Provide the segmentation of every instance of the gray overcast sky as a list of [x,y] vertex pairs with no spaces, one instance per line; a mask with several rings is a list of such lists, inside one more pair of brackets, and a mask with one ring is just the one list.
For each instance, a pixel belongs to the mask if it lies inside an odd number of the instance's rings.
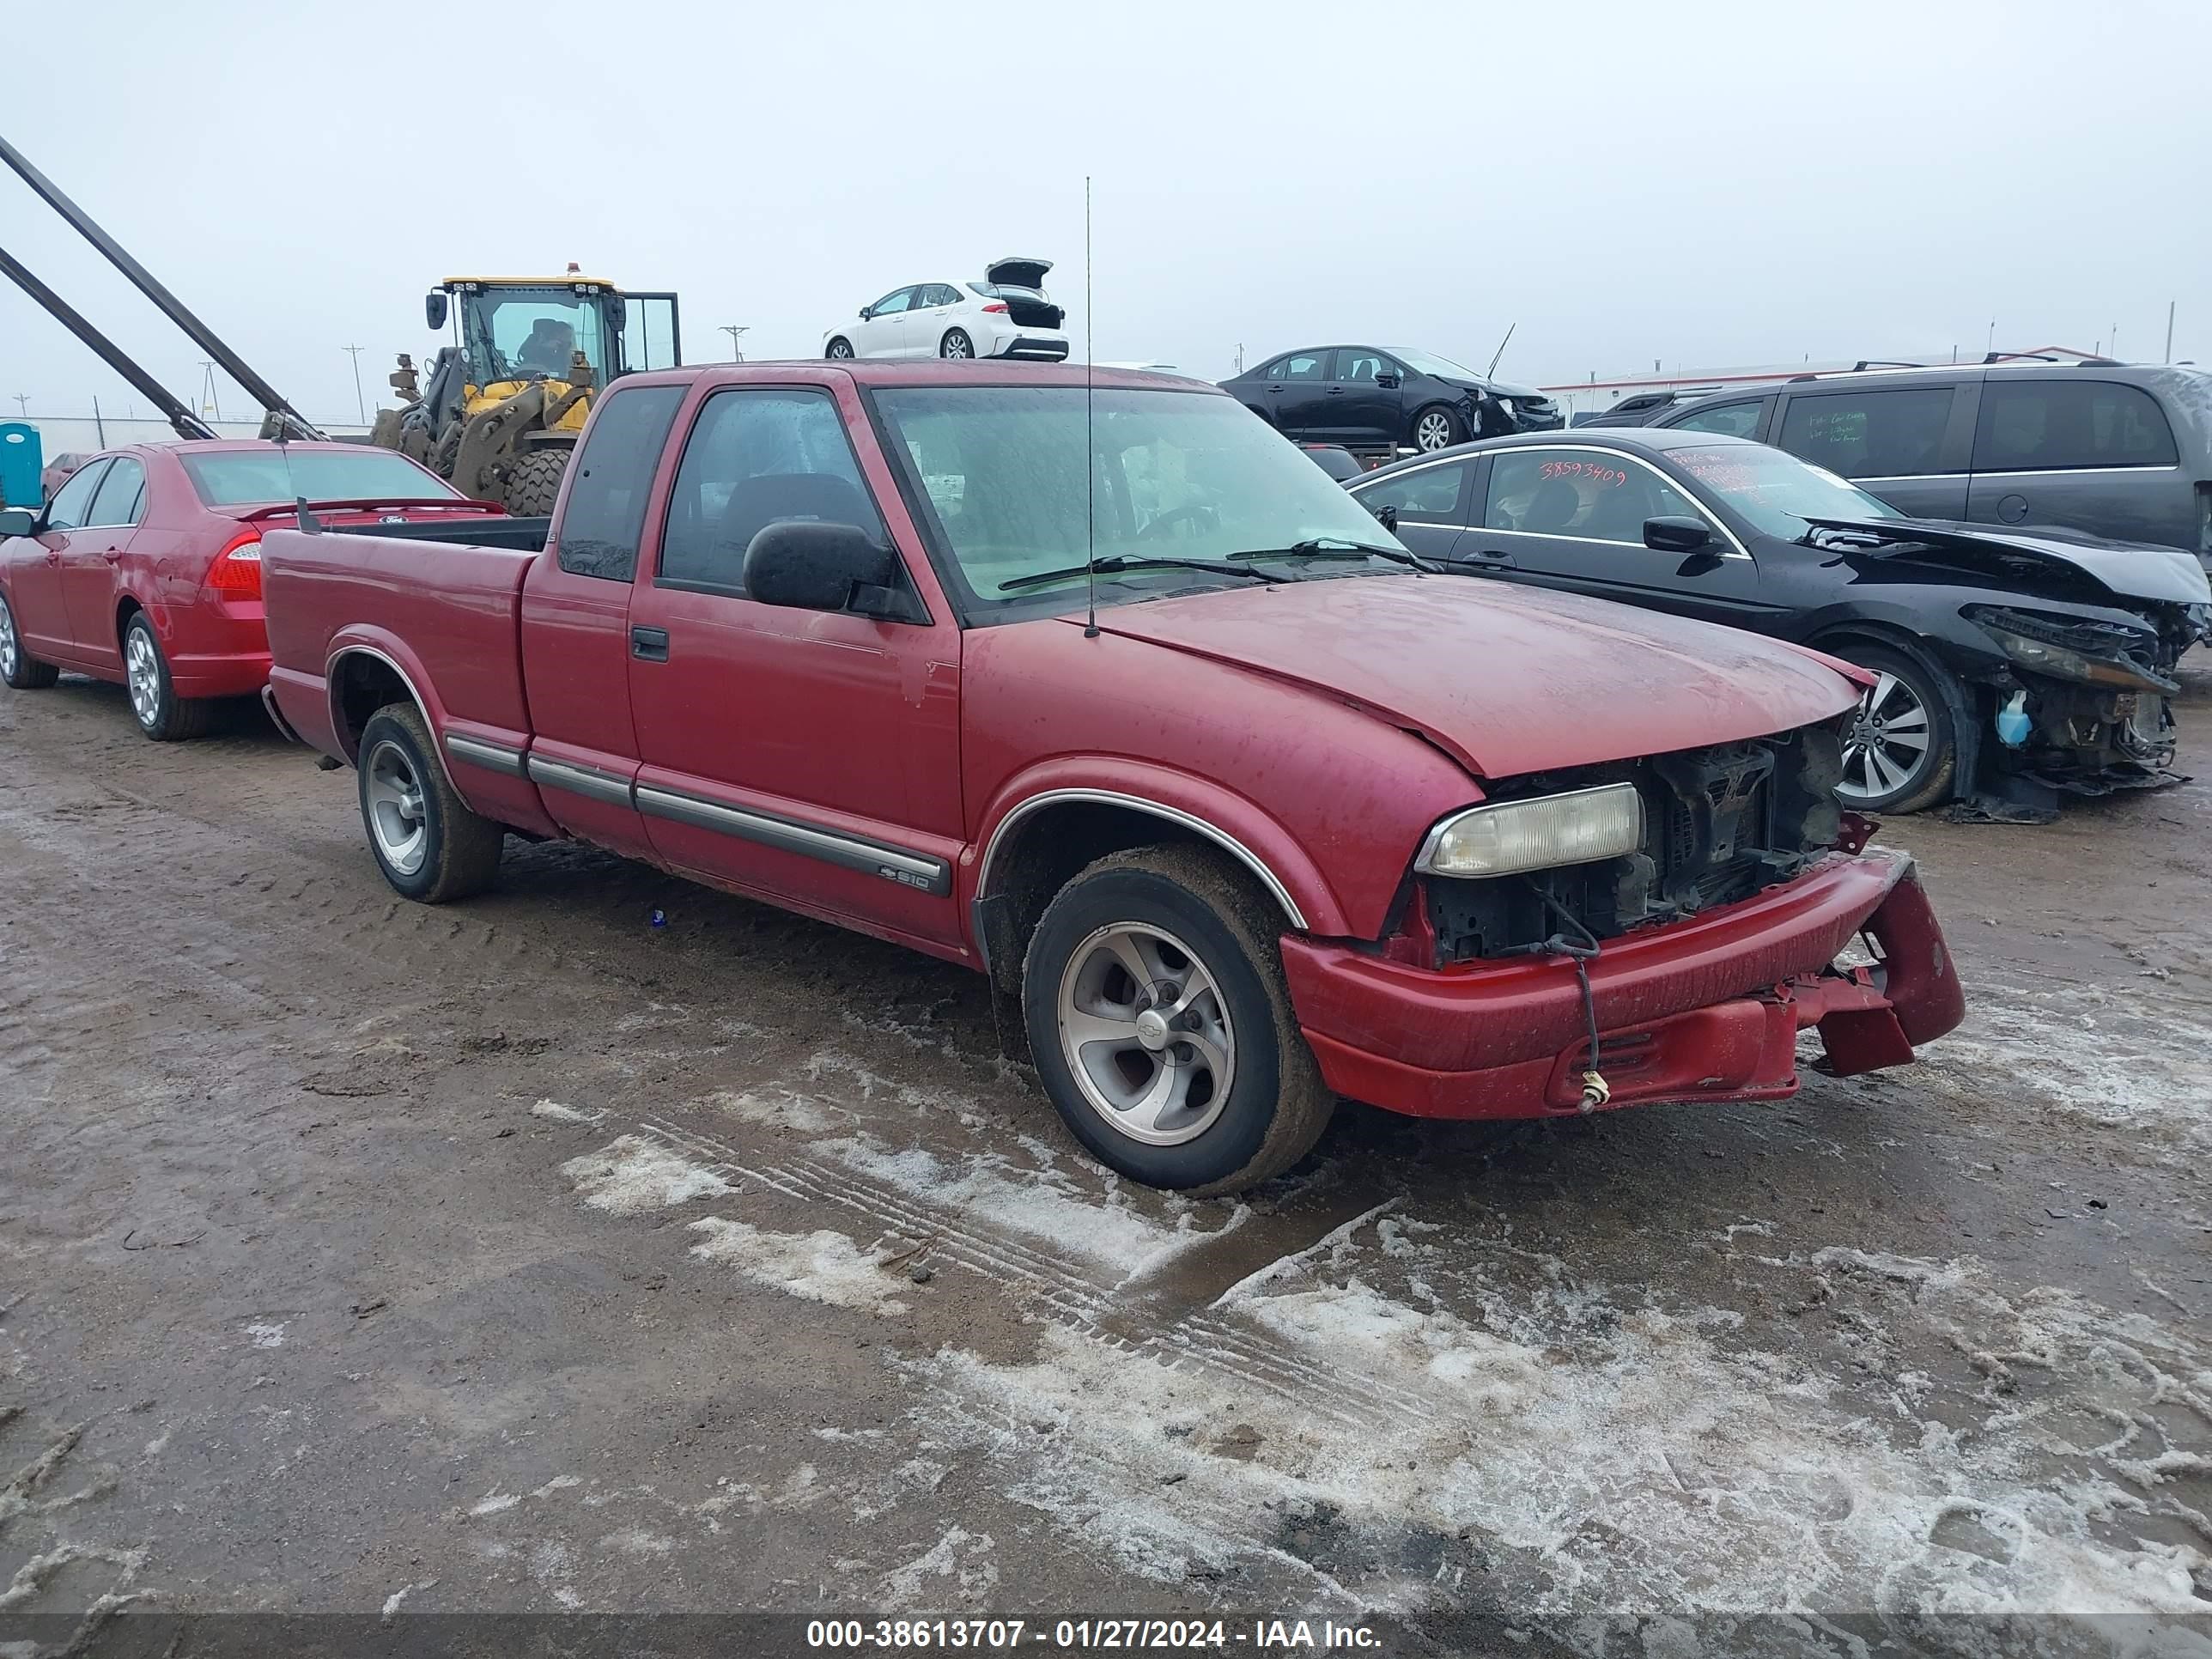
[[[1096,179],[1096,356],[1169,362],[1212,378],[1287,346],[1341,338],[1419,346],[1481,365],[1517,322],[1501,376],[1548,383],[1678,363],[1693,368],[1981,345],[2090,344],[2117,329],[2122,356],[2162,356],[2168,300],[2179,301],[2176,356],[2212,361],[2212,110],[2195,76],[2212,55],[2212,5],[2185,0],[2106,4],[1869,3],[1294,4],[1121,0],[1084,6],[740,5],[652,0],[526,7],[27,0],[8,8],[0,129],[312,416],[352,419],[351,342],[374,395],[398,349],[427,350],[420,295],[448,271],[556,272],[569,259],[631,287],[682,292],[689,359],[727,356],[719,323],[746,324],[749,356],[814,355],[826,327],[896,284],[968,278],[1003,252],[1048,256],[1081,350],[1084,175]],[[189,399],[200,356],[5,170],[0,170],[0,241]],[[34,415],[118,409],[131,392],[14,287],[0,283],[0,399],[28,393]],[[255,412],[225,386],[224,414]]]

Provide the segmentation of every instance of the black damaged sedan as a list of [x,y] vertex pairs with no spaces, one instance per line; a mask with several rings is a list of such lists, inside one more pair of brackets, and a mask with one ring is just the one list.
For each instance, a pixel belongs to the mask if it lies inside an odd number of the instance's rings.
[[2031,821],[2050,816],[2062,792],[2093,795],[2173,781],[2175,667],[2183,652],[2212,633],[2212,591],[2197,561],[2179,550],[2112,543],[2075,534],[1905,519],[1859,488],[1776,448],[1724,435],[1673,429],[1587,428],[1492,439],[1377,469],[1346,486],[1411,549],[1456,571],[1590,595],[1738,626],[1821,649],[1877,675],[1846,741],[1841,798],[1859,810],[1908,812],[1960,799],[1973,815]]

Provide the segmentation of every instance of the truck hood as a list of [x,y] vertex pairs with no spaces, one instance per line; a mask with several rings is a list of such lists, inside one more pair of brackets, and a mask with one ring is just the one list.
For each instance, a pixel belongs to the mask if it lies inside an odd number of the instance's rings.
[[1915,546],[1929,549],[1946,565],[2001,582],[2018,583],[2031,591],[2052,588],[2054,582],[2078,586],[2085,576],[2099,592],[2090,596],[2191,605],[2212,602],[2205,570],[2194,556],[2178,549],[2120,543],[2045,528],[2024,532],[1956,522],[1913,520],[1811,520],[1819,527],[1875,536],[1900,552]]
[[1492,780],[1761,737],[1832,717],[1856,704],[1860,685],[1829,658],[1747,633],[1588,599],[1461,577],[1407,574],[1310,580],[1123,605],[1099,615],[1102,630],[1255,672],[1367,710],[1391,725],[1423,734],[1478,776]]

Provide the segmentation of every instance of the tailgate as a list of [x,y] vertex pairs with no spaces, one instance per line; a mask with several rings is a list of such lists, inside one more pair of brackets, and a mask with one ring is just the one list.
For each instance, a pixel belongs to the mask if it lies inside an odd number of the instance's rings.
[[434,729],[458,719],[520,733],[529,730],[519,653],[520,590],[536,555],[526,550],[459,543],[277,528],[262,541],[263,583],[272,665],[270,684],[285,718],[305,739],[333,756],[346,753],[334,720],[326,676],[331,659],[351,645],[376,652],[399,671],[420,699]]

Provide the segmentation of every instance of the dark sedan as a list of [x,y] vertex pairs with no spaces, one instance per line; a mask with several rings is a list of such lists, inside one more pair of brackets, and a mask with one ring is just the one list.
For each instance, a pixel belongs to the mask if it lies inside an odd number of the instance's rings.
[[1221,383],[1223,388],[1292,439],[1367,448],[1382,447],[1431,452],[1474,438],[1558,428],[1564,420],[1553,400],[1536,390],[1492,380],[1449,360],[1409,349],[1340,345],[1301,349]]
[[1509,436],[1380,468],[1346,486],[1410,548],[1458,570],[1726,623],[1825,650],[1876,675],[1847,744],[1839,792],[1847,804],[1866,811],[1912,811],[1959,797],[1981,815],[2030,819],[2049,816],[2061,791],[2092,794],[2172,781],[2174,669],[2182,652],[2212,632],[2212,591],[2195,559],[2177,550],[1905,518],[1860,489],[1774,447],[1721,434],[1666,428],[1580,428],[1559,437]]

